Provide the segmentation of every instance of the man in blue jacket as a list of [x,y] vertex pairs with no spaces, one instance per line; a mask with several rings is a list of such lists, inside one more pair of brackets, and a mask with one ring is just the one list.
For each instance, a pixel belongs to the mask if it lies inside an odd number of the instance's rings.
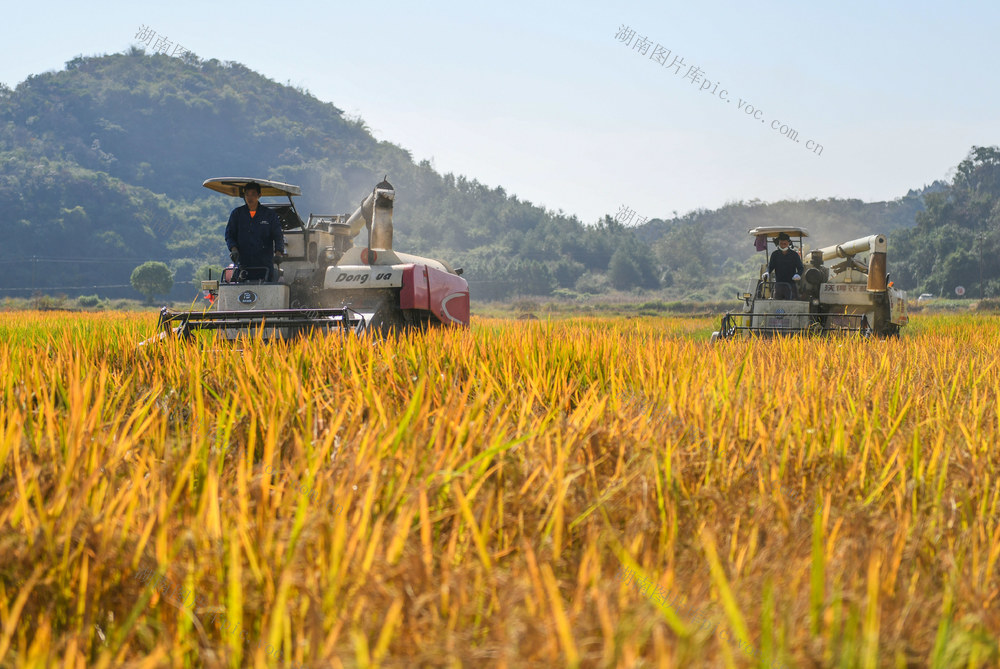
[[274,261],[279,261],[284,254],[284,241],[280,221],[276,213],[267,207],[258,206],[262,187],[256,182],[248,182],[242,190],[246,204],[232,210],[225,232],[225,239],[232,261],[241,268],[240,277],[247,280],[275,280],[274,271]]

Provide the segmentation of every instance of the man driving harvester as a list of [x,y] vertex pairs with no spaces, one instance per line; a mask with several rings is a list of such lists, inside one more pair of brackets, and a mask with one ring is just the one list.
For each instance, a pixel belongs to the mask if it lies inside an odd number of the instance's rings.
[[804,271],[804,266],[798,253],[790,248],[791,240],[789,235],[785,232],[781,232],[775,240],[779,248],[770,255],[767,271],[762,277],[765,281],[772,272],[776,282],[774,289],[774,299],[797,299],[797,282],[800,278],[800,274]]
[[284,253],[284,238],[280,221],[277,214],[267,207],[258,206],[262,187],[257,183],[251,181],[243,187],[243,196],[246,204],[236,208],[231,212],[225,231],[225,240],[232,260],[240,269],[238,275],[241,280],[253,280],[274,281],[274,263],[280,263]]

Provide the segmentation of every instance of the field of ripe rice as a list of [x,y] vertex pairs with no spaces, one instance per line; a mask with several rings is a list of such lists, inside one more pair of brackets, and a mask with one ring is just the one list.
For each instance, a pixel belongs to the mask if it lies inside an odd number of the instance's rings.
[[717,319],[652,318],[537,322],[474,319],[472,330],[439,330],[383,340],[333,337],[287,343],[134,345],[152,333],[156,315],[7,313],[0,322],[0,667],[68,667],[994,667],[1000,665],[1000,320],[987,316],[919,317],[898,341],[795,339],[706,343]]

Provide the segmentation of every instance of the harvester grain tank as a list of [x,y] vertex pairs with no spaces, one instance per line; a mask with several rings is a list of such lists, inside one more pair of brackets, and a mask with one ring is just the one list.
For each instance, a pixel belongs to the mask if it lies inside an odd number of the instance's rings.
[[[883,337],[897,336],[900,328],[908,323],[905,292],[894,288],[887,270],[887,241],[885,235],[878,234],[809,251],[803,240],[810,235],[803,227],[768,226],[748,230],[756,241],[756,248],[765,252],[763,262],[746,290],[737,297],[743,301],[742,309],[723,315],[720,330],[712,334],[712,341],[750,335],[767,336],[807,333],[820,335],[853,333]],[[775,278],[767,274],[769,244],[777,245],[777,237],[784,234],[797,241],[804,267],[800,278],[791,285],[776,283]]]
[[[396,191],[386,179],[376,185],[351,215],[310,215],[304,224],[291,198],[302,193],[297,186],[269,180],[244,178],[215,178],[204,181],[205,187],[233,197],[242,197],[246,185],[254,180],[261,186],[261,197],[286,197],[288,202],[260,202],[277,213],[284,232],[286,256],[265,280],[247,281],[247,267],[229,266],[220,278],[202,281],[202,289],[213,306],[203,311],[176,311],[163,307],[158,326],[164,334],[188,335],[195,330],[219,330],[229,340],[261,330],[263,338],[288,337],[312,330],[373,331],[385,332],[410,327],[424,328],[433,325],[469,325],[470,306],[468,284],[459,270],[442,261],[399,252],[393,249],[393,208]],[[366,245],[356,247],[354,240],[364,228],[368,232]]]

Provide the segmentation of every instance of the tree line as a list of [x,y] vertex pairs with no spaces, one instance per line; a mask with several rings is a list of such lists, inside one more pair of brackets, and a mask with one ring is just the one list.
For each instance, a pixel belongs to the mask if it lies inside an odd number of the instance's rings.
[[[155,55],[133,48],[125,53],[74,59],[61,71],[32,76],[12,90],[0,85],[0,199],[6,214],[0,221],[0,260],[9,271],[0,274],[0,291],[93,285],[129,285],[132,271],[147,260],[164,262],[170,270],[176,299],[188,298],[206,269],[227,263],[222,234],[229,209],[241,203],[200,187],[205,178],[232,175],[275,179],[302,186],[299,213],[348,213],[386,173],[397,190],[395,245],[400,250],[441,258],[464,268],[475,300],[506,299],[519,295],[562,296],[656,290],[675,299],[711,299],[730,295],[746,280],[754,252],[745,230],[758,225],[789,223],[812,228],[817,246],[878,232],[889,233],[892,276],[901,287],[944,294],[958,283],[994,296],[1000,284],[990,251],[997,243],[996,148],[974,147],[950,183],[935,183],[887,203],[837,199],[771,203],[739,202],[626,226],[608,216],[592,222],[545,209],[467,177],[438,173],[427,161],[415,162],[405,148],[373,138],[364,122],[298,88],[278,84],[236,63]],[[103,291],[114,296],[135,292],[125,288]],[[983,280],[979,281],[979,253],[983,253]]]

